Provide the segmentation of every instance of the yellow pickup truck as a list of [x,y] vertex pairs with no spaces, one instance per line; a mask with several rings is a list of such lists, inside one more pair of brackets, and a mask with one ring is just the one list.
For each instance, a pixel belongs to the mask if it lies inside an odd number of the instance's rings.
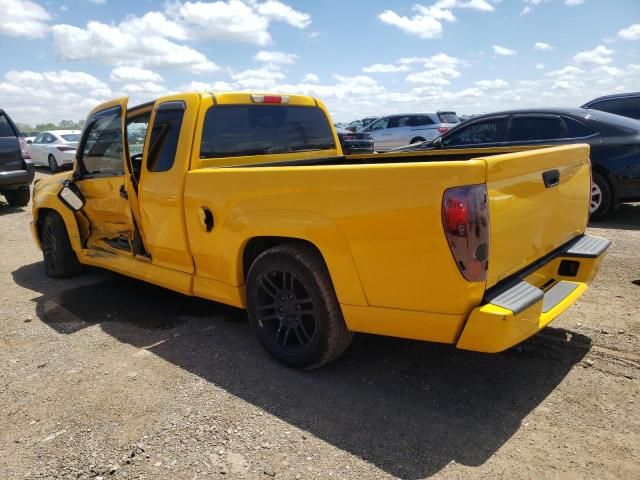
[[514,149],[435,151],[343,156],[326,107],[310,96],[239,93],[183,93],[127,109],[126,97],[100,105],[88,115],[73,170],[38,181],[33,189],[33,236],[43,251],[46,274],[55,279],[80,274],[83,265],[98,266],[186,294],[244,308],[261,345],[280,362],[293,367],[315,368],[339,356],[348,347],[354,331],[453,344],[463,349],[499,353],[536,333],[579,298],[595,275],[610,241],[584,234],[589,212],[590,190],[589,146],[576,145],[518,151]]

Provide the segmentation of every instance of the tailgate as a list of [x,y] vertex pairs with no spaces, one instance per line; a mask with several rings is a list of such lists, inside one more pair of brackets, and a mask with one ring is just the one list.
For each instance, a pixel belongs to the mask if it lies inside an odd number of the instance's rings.
[[487,188],[489,196],[490,245],[487,288],[529,265],[584,232],[588,219],[590,192],[590,166],[588,145],[568,145],[494,156],[485,158],[487,165]]

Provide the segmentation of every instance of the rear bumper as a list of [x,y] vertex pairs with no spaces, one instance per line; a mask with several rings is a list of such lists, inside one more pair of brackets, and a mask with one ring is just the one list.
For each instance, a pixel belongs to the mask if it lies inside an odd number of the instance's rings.
[[22,187],[29,186],[33,181],[35,173],[35,165],[30,161],[24,161],[25,166],[25,170],[0,171],[0,188],[6,190],[16,189]]
[[537,333],[568,308],[584,293],[595,276],[610,244],[608,239],[585,235],[573,240],[525,271],[488,291],[483,304],[472,311],[458,340],[457,347],[462,349],[490,353],[500,352],[517,344]]

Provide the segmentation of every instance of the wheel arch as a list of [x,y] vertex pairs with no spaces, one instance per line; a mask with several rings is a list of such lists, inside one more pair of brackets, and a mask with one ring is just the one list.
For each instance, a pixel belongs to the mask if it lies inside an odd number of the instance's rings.
[[33,223],[35,240],[41,248],[40,242],[41,228],[45,217],[53,212],[59,214],[63,220],[67,231],[72,248],[78,255],[82,250],[82,238],[78,223],[73,212],[63,205],[55,193],[48,191],[43,191],[34,193],[33,202]]
[[[299,220],[304,223],[295,221],[298,216],[293,212],[289,212],[287,228],[278,228],[273,224],[264,223],[264,228],[260,228],[245,237],[245,241],[241,245],[238,254],[238,273],[241,277],[240,282],[245,285],[247,273],[253,261],[264,251],[275,246],[293,242],[309,247],[318,253],[326,266],[340,303],[365,306],[368,304],[348,243],[336,225],[328,219],[316,219],[319,223],[317,228],[309,228],[309,222],[314,215],[307,211]],[[277,216],[282,219],[282,212]],[[260,223],[256,217],[256,224]]]

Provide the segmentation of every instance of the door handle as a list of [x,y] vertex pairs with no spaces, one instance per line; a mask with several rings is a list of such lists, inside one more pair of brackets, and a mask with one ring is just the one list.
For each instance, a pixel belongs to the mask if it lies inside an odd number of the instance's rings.
[[546,188],[550,188],[556,186],[560,183],[560,174],[559,170],[555,169],[554,170],[550,170],[543,172],[542,176],[543,178],[544,184]]
[[120,196],[124,199],[128,199],[128,194],[125,188],[124,184],[120,186],[119,192]]
[[199,210],[199,214],[201,227],[204,231],[208,233],[213,229],[214,225],[214,218],[212,213],[208,208],[203,206]]

